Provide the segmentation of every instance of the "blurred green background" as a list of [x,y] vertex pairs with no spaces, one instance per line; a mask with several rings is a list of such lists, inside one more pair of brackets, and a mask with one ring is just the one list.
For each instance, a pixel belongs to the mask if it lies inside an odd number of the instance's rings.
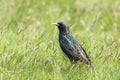
[[[120,1],[118,0],[61,0],[0,0],[0,80],[120,80]],[[67,57],[64,56],[59,46],[58,39],[58,29],[50,23],[54,22],[59,22],[60,20],[69,24],[72,35],[81,43],[90,57],[92,62],[96,69],[95,73],[91,71],[88,66],[80,62],[78,62],[75,68],[72,72],[69,72],[70,63]]]

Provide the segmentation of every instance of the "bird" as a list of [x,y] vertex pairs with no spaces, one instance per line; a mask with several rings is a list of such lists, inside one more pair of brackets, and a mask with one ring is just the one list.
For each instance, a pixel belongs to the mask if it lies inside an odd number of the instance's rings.
[[73,69],[77,61],[78,61],[82,62],[86,64],[91,68],[92,68],[93,71],[94,69],[94,68],[92,64],[91,65],[91,61],[85,50],[81,45],[71,34],[69,29],[69,25],[64,22],[58,22],[56,23],[51,23],[55,25],[56,25],[59,31],[59,43],[60,47],[65,55],[68,57],[71,63],[71,66],[70,71]]

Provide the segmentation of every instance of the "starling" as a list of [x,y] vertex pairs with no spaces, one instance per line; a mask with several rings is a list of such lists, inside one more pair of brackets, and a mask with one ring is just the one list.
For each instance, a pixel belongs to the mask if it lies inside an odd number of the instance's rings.
[[59,43],[62,50],[69,59],[72,64],[71,68],[69,69],[72,70],[75,65],[76,62],[79,61],[80,61],[87,64],[88,65],[93,69],[95,68],[93,67],[89,58],[86,52],[76,39],[72,36],[70,32],[69,27],[66,23],[62,22],[57,22],[59,23],[52,23],[54,24],[58,27],[59,31]]

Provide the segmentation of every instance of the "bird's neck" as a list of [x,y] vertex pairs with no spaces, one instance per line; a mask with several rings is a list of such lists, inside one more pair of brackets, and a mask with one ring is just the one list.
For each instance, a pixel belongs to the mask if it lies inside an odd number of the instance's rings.
[[59,33],[63,35],[69,34],[70,32],[68,27],[67,29],[59,30]]
[[59,32],[60,35],[66,35],[70,33],[67,31],[65,32]]

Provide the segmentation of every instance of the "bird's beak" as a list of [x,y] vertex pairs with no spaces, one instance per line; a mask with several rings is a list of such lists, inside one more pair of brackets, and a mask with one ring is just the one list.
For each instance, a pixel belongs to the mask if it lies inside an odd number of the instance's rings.
[[58,26],[58,23],[51,23],[54,25]]

